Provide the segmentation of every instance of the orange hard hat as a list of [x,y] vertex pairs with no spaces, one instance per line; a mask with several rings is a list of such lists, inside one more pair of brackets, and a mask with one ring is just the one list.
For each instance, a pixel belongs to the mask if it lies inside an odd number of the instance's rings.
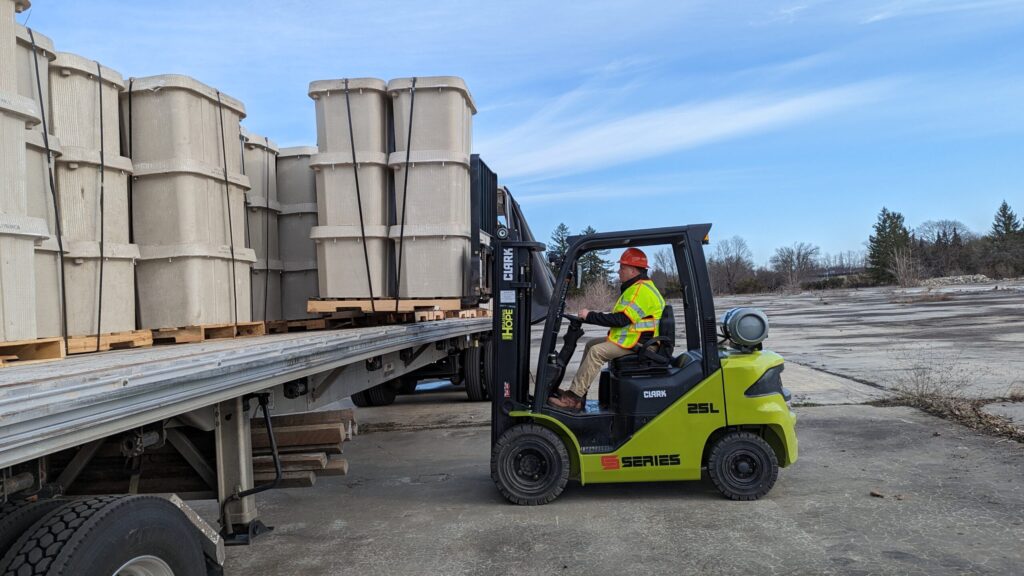
[[624,251],[619,260],[619,263],[639,268],[648,269],[648,261],[644,252],[636,248],[629,248]]

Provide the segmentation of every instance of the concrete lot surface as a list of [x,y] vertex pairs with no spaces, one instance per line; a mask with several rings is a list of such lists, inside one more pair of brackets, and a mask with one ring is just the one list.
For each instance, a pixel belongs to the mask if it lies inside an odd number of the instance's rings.
[[[265,575],[526,574],[1024,574],[1024,444],[982,434],[907,407],[876,407],[865,403],[892,396],[890,390],[911,376],[955,383],[957,389],[976,397],[997,397],[1024,377],[1024,293],[1019,286],[986,285],[934,290],[871,290],[719,299],[718,310],[746,304],[765,308],[773,325],[767,345],[788,359],[783,379],[799,415],[800,461],[781,472],[774,490],[760,501],[740,503],[724,500],[709,482],[580,486],[572,483],[557,501],[543,507],[516,507],[504,502],[489,477],[490,404],[467,402],[464,390],[449,386],[400,397],[393,406],[358,409],[361,434],[345,446],[351,474],[320,479],[312,489],[280,490],[258,497],[262,519],[277,529],[254,547],[229,549],[227,574]],[[988,408],[1024,423],[1024,404],[1002,402]],[[567,385],[579,362],[579,351],[562,387]],[[535,328],[534,367],[540,334]]]
[[717,299],[716,308],[721,312],[736,306],[754,306],[765,310],[771,325],[767,346],[793,361],[847,377],[890,388],[926,376],[935,380],[951,382],[969,396],[984,398],[1004,396],[1013,387],[1024,389],[1024,296],[1024,283],[1017,281],[963,286],[951,286],[933,290],[880,288],[816,292],[782,297],[770,295],[738,296]]
[[[911,409],[858,406],[798,408],[801,457],[796,466],[782,470],[773,492],[758,502],[736,503],[721,498],[710,482],[622,485],[571,485],[559,499],[545,507],[513,507],[500,497],[489,476],[489,429],[477,426],[363,434],[345,448],[352,466],[349,477],[323,478],[314,488],[276,491],[259,499],[263,520],[277,529],[256,547],[229,549],[228,573],[253,575],[404,574],[742,574],[1021,574],[1024,566],[1024,459],[1020,445],[983,436]],[[387,410],[403,407],[452,413],[471,405],[456,391],[417,395]],[[367,419],[377,409],[363,409]]]

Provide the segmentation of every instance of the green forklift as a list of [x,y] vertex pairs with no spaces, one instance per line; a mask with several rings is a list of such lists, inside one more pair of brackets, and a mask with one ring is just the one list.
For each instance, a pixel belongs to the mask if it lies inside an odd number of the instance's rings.
[[[544,505],[558,497],[571,479],[580,484],[700,480],[705,471],[722,495],[733,500],[756,500],[771,491],[779,471],[797,460],[796,416],[789,406],[790,394],[782,385],[783,358],[761,347],[769,326],[763,312],[744,307],[728,311],[718,325],[703,247],[708,242],[710,223],[684,226],[571,236],[545,310],[534,291],[548,292],[534,277],[549,274],[541,256],[545,246],[509,228],[498,228],[495,264],[493,362],[491,367],[492,433],[491,475],[502,496],[518,505]],[[665,246],[672,250],[681,286],[685,349],[677,349],[674,306],[666,304],[657,335],[639,343],[631,354],[613,361],[600,374],[597,399],[587,398],[582,411],[572,412],[548,405],[548,397],[556,396],[582,331],[583,319],[565,312],[566,295],[579,280],[578,260],[589,251]],[[535,377],[530,374],[531,324],[545,322]],[[568,324],[558,349],[563,322]]]

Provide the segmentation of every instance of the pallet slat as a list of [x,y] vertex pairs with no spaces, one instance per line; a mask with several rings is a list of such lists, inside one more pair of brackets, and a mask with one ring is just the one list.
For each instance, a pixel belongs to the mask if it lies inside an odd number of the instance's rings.
[[65,348],[61,338],[42,338],[42,339],[0,342],[0,366],[9,366],[48,361],[61,359],[65,357]]
[[[315,484],[316,478],[316,474],[311,471],[294,471],[292,472],[283,472],[281,480],[277,487],[280,488],[304,488],[311,487]],[[268,473],[260,473],[254,474],[254,480],[257,485],[268,483],[274,480],[275,474],[272,472]]]
[[[151,330],[134,330],[122,332],[103,334],[99,336],[99,351],[106,351],[114,349],[126,349],[153,346],[153,334]],[[71,355],[75,354],[97,352],[97,339],[96,335],[68,337],[67,354]]]
[[266,326],[263,321],[255,322],[240,322],[236,324],[210,324],[173,328],[163,328],[151,330],[153,343],[189,343],[202,342],[206,340],[252,336],[260,336],[266,334]]
[[[280,459],[283,471],[317,471],[325,469],[328,464],[328,455],[323,452],[312,453],[281,454]],[[253,458],[253,468],[256,473],[273,472],[274,468],[273,456],[268,455],[266,456],[257,456]]]
[[[316,424],[288,427],[274,430],[275,439],[279,448],[287,447],[341,443],[345,441],[347,437],[346,431],[341,424]],[[269,442],[265,428],[252,429],[251,438],[253,448],[269,448]]]

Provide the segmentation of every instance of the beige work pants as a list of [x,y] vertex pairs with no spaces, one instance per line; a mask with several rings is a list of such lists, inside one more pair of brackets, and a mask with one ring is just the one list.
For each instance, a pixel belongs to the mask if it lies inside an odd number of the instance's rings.
[[580,397],[584,397],[605,364],[613,359],[628,355],[632,352],[608,341],[606,336],[588,340],[584,352],[584,356],[570,387],[570,391]]

